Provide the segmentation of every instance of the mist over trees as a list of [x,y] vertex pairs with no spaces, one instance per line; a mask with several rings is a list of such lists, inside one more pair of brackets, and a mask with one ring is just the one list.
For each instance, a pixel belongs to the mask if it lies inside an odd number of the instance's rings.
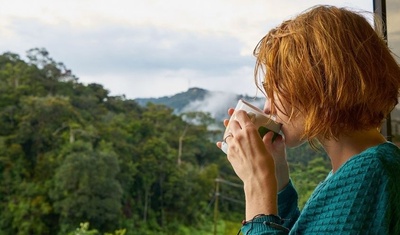
[[[62,63],[55,61],[44,48],[34,48],[27,52],[27,62],[18,55],[10,52],[0,54],[0,235],[67,234],[107,234],[213,234],[215,228],[219,234],[237,233],[244,213],[243,194],[240,182],[231,168],[224,153],[215,146],[215,141],[221,137],[222,130],[207,128],[211,125],[220,125],[208,113],[187,111],[178,115],[168,106],[150,103],[145,106],[121,96],[110,96],[108,90],[99,84],[82,85],[76,75]],[[306,145],[288,152],[294,184],[299,190],[302,205],[313,189],[327,174],[330,165],[323,153],[311,151]]]

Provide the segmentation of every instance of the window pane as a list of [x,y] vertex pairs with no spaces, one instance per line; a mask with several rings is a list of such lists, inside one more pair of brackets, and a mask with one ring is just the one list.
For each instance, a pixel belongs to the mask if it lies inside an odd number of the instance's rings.
[[[400,20],[400,1],[396,0],[386,0],[387,22],[387,34],[388,44],[393,53],[394,53],[398,56],[396,58],[399,64],[400,62],[400,24],[399,26]],[[400,105],[397,106],[391,115],[391,126],[393,141],[398,142],[400,141]]]

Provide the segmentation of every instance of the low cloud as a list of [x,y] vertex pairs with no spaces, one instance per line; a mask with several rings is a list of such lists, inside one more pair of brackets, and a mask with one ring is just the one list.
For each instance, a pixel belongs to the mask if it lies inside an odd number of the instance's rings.
[[[227,112],[229,108],[235,108],[237,103],[240,98],[244,98],[242,94],[229,92],[220,92],[210,91],[206,97],[202,100],[197,100],[190,103],[181,110],[181,112],[187,112],[196,111],[201,112],[210,113],[211,116],[217,120],[222,120],[225,118],[229,118]],[[260,97],[250,97],[252,98],[246,96],[246,100],[254,105],[262,110],[265,99]]]
[[213,118],[218,118],[228,116],[227,112],[228,108],[234,107],[237,101],[237,94],[225,92],[210,92],[205,98],[204,100],[198,100],[190,103],[182,109],[182,112],[196,111],[210,113]]

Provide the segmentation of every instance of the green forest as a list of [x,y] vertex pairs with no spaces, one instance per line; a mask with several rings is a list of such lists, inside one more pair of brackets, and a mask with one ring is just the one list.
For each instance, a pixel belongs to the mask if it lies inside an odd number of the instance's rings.
[[[236,234],[241,225],[244,214],[243,190],[224,153],[217,148],[214,142],[222,136],[222,123],[216,123],[209,113],[192,112],[177,114],[169,107],[152,103],[142,106],[124,96],[111,96],[107,88],[95,83],[85,85],[79,82],[79,78],[66,65],[53,59],[45,48],[35,48],[27,51],[24,60],[20,55],[9,52],[0,54],[0,235],[34,235],[38,234],[65,235],[80,235],[187,234],[199,235],[208,234]],[[303,205],[316,185],[325,177],[329,170],[329,162],[324,153],[312,150],[307,144],[288,151],[292,179],[299,192],[299,204]],[[209,130],[209,125],[221,125],[221,130]]]

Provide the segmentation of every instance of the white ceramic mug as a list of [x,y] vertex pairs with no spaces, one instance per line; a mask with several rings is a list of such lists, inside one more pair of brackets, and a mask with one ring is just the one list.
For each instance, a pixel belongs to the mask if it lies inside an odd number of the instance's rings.
[[[232,115],[230,119],[231,120],[236,120],[236,114],[234,113],[238,110],[242,110],[246,111],[252,122],[258,127],[258,131],[261,137],[262,137],[268,132],[273,130],[274,134],[272,141],[277,137],[279,133],[281,128],[281,124],[277,123],[271,116],[266,114],[261,110],[253,105],[241,99],[238,102],[235,108],[235,111]],[[228,146],[226,142],[223,140],[221,148],[224,153],[227,153]],[[230,133],[229,128],[230,120],[222,138],[225,139]]]

